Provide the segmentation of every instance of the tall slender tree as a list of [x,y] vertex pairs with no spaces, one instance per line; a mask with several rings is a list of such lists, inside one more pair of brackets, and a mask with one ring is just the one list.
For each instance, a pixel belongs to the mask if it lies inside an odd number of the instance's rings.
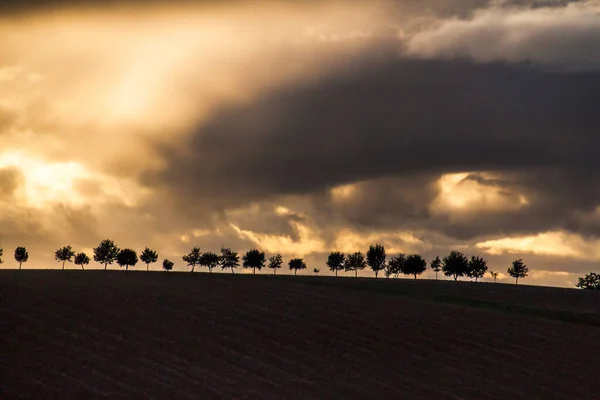
[[59,262],[62,262],[62,270],[64,270],[65,266],[65,262],[72,262],[74,255],[75,257],[75,252],[70,245],[69,245],[56,250],[55,255],[55,260]]
[[115,245],[114,241],[107,239],[101,242],[98,247],[93,249],[94,257],[93,255],[94,261],[104,265],[106,271],[107,266],[115,262],[116,258],[119,253],[120,249]]
[[269,258],[269,261],[267,267],[273,270],[275,276],[276,274],[277,269],[281,268],[283,263],[283,259],[281,254],[275,254]]
[[182,258],[187,264],[187,265],[192,267],[191,271],[189,272],[194,272],[195,266],[200,264],[200,260],[202,254],[199,247],[193,247],[191,251],[186,256],[185,254]]
[[121,267],[125,266],[127,272],[129,267],[135,266],[138,262],[138,258],[137,254],[134,250],[126,248],[121,250],[118,254],[116,260],[117,264]]
[[219,257],[216,253],[210,252],[206,252],[201,255],[200,260],[200,265],[204,267],[208,267],[209,273],[212,273],[213,268],[217,267],[219,264]]
[[438,280],[438,273],[441,269],[442,271],[442,262],[440,258],[436,256],[436,258],[431,261],[430,264],[431,269],[435,272],[436,276],[436,280]]
[[427,264],[426,260],[418,254],[411,254],[407,256],[402,269],[402,273],[406,275],[413,275],[416,280],[418,275],[422,274],[426,270]]
[[523,263],[522,259],[520,259],[513,261],[512,266],[512,267],[507,269],[510,276],[516,278],[516,282],[514,283],[518,284],[519,277],[520,278],[524,278],[528,276],[528,271],[529,273],[528,267]]
[[356,277],[359,270],[363,270],[366,266],[366,262],[364,257],[361,252],[356,252],[347,255],[345,262],[345,271],[354,271]]
[[243,268],[253,268],[253,275],[258,267],[259,272],[264,266],[266,261],[265,253],[260,251],[257,249],[252,249],[247,251],[243,258]]
[[77,254],[76,254],[74,258],[74,264],[76,265],[80,265],[82,269],[83,271],[84,269],[84,265],[88,265],[90,263],[90,259],[85,253],[81,252]]
[[487,261],[482,258],[478,256],[472,256],[468,264],[467,276],[471,278],[475,278],[476,283],[480,277],[481,279],[488,270]]
[[380,244],[374,244],[376,245],[371,245],[367,253],[366,261],[368,265],[374,272],[377,279],[378,273],[385,268],[386,260],[386,254],[384,246]]
[[147,272],[149,269],[149,264],[158,262],[158,254],[157,252],[146,247],[142,252],[140,255],[140,260],[147,265]]
[[326,263],[330,270],[334,272],[335,272],[335,276],[338,276],[338,271],[340,271],[344,269],[345,257],[344,253],[342,253],[338,251],[334,251],[329,254],[329,255]]
[[306,269],[306,265],[302,258],[294,258],[289,261],[288,266],[289,264],[289,269],[294,271],[294,275],[297,275],[297,271],[300,270]]
[[234,274],[234,269],[239,266],[239,258],[238,253],[230,249],[225,247],[221,247],[221,255],[219,259],[219,262],[221,266],[222,270],[231,269],[232,274]]
[[397,278],[400,273],[402,273],[406,259],[405,254],[401,253],[397,255],[392,257],[391,257],[386,268],[386,276],[390,276],[393,275]]
[[461,276],[465,276],[468,270],[468,259],[462,252],[456,251],[452,251],[449,255],[443,259],[443,263],[442,270],[444,275],[453,277],[455,281]]
[[162,265],[163,269],[168,272],[169,271],[170,271],[173,269],[174,263],[168,259],[164,259]]
[[15,260],[19,263],[19,269],[23,268],[22,267],[22,263],[27,262],[29,257],[29,254],[25,247],[18,247],[15,249],[14,256]]

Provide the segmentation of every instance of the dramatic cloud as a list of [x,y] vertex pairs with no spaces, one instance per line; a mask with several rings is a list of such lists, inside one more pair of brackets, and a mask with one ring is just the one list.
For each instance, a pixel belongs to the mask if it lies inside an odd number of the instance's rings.
[[428,259],[455,249],[487,255],[493,268],[504,272],[512,259],[523,256],[532,269],[531,282],[571,286],[575,274],[594,268],[596,256],[589,253],[600,236],[598,144],[600,125],[600,60],[594,50],[600,33],[598,1],[536,1],[430,0],[422,2],[395,1],[343,2],[187,2],[117,3],[24,1],[1,4],[0,97],[0,242],[7,255],[16,244],[30,246],[33,266],[46,267],[55,247],[69,243],[87,252],[106,236],[132,247],[156,246],[162,255],[177,259],[194,244],[214,251],[224,244],[241,251],[253,246],[290,256],[302,256],[320,268],[329,250],[364,251],[372,242],[384,243],[390,252],[422,252]]

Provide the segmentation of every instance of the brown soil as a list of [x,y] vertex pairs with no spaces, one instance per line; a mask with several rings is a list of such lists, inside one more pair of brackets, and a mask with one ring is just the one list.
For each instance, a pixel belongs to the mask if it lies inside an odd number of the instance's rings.
[[[0,398],[47,399],[51,398],[274,399],[465,399],[598,398],[600,330],[596,323],[600,310],[600,293],[522,286],[426,281],[313,277],[282,277],[152,272],[90,271],[0,271]],[[498,304],[518,306],[498,309]],[[561,312],[570,312],[568,321]]]

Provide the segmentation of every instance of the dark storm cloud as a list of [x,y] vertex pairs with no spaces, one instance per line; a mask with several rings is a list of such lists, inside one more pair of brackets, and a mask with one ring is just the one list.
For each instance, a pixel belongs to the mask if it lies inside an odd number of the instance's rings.
[[[374,56],[375,61],[350,66],[347,72],[311,86],[290,88],[266,95],[251,104],[224,109],[196,131],[188,144],[194,156],[182,158],[178,153],[168,154],[169,167],[159,180],[181,196],[216,207],[224,207],[279,195],[318,192],[339,184],[392,176],[430,175],[430,180],[421,183],[428,188],[440,174],[464,171],[490,171],[515,176],[512,186],[524,190],[532,199],[531,205],[520,212],[488,216],[476,221],[465,221],[465,225],[452,223],[452,234],[466,238],[493,231],[505,232],[545,228],[558,224],[568,227],[571,213],[590,211],[600,200],[597,181],[600,116],[597,106],[600,102],[600,73],[555,73],[529,68],[525,65],[496,63],[480,64],[463,61],[423,61]],[[418,197],[412,189],[399,198],[388,186],[389,196],[384,196],[386,188],[370,189],[352,219],[359,221],[369,215],[371,221],[377,221],[377,208],[392,216],[406,212],[406,201],[414,205],[415,220],[426,224],[427,216],[418,206],[431,200],[431,193],[423,189]],[[366,216],[356,216],[363,208]],[[368,194],[378,194],[374,201]]]

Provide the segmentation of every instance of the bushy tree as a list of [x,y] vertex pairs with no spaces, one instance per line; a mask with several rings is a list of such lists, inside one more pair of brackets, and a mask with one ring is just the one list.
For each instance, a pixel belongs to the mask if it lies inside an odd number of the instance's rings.
[[266,261],[266,257],[264,252],[262,252],[257,249],[252,249],[247,251],[245,255],[242,257],[243,261],[243,268],[253,268],[253,275],[258,267],[259,272],[264,266]]
[[219,257],[216,253],[210,252],[206,252],[201,255],[200,260],[200,265],[208,268],[210,274],[211,273],[212,273],[213,268],[217,267],[219,264]]
[[437,257],[431,261],[430,266],[432,270],[436,273],[436,281],[438,278],[438,273],[441,269],[442,271],[442,262],[440,258],[438,257]]
[[149,264],[152,263],[156,263],[158,260],[158,254],[157,252],[146,247],[142,252],[139,257],[141,261],[147,265],[147,272],[149,269]]
[[74,257],[74,261],[75,265],[77,265],[81,266],[82,270],[84,270],[84,265],[88,265],[90,263],[90,259],[85,253],[81,252],[79,253],[77,253]]
[[456,282],[458,277],[465,276],[468,270],[468,259],[462,252],[456,251],[452,251],[448,256],[444,257],[443,262],[442,270],[445,276],[452,276]]
[[520,278],[524,278],[528,276],[528,267],[523,263],[522,259],[520,259],[513,261],[512,266],[512,267],[508,268],[508,272],[510,276],[516,278],[516,284],[518,284],[519,277]]
[[125,266],[127,271],[130,266],[133,267],[138,263],[138,258],[137,254],[134,250],[126,248],[121,250],[118,254],[116,260],[117,264],[121,267]]
[[338,277],[338,271],[344,270],[345,254],[338,251],[334,251],[329,254],[326,264],[330,270],[334,272],[336,277],[337,275]]
[[70,245],[69,245],[56,250],[55,255],[55,260],[59,262],[62,262],[62,269],[64,270],[65,266],[65,262],[72,262],[73,258],[75,255],[75,253]]
[[475,278],[476,282],[485,275],[488,269],[487,262],[482,258],[478,256],[472,256],[468,264],[467,276],[470,278]]
[[234,269],[239,266],[239,257],[237,252],[235,252],[228,248],[222,247],[221,250],[221,255],[219,259],[219,262],[221,266],[222,270],[231,269],[232,274],[234,274]]
[[163,269],[168,272],[169,271],[170,271],[173,269],[174,263],[168,259],[164,259],[162,265]]
[[402,273],[406,275],[413,275],[416,280],[418,275],[422,274],[426,270],[427,264],[426,260],[418,254],[411,254],[407,256],[402,269]]
[[386,260],[386,254],[384,246],[380,244],[374,244],[376,245],[371,245],[367,253],[366,261],[368,265],[374,272],[377,279],[378,273],[385,268]]
[[356,277],[359,270],[363,270],[366,266],[366,262],[364,257],[361,252],[356,252],[347,255],[345,262],[345,271],[354,271]]
[[267,267],[274,270],[274,275],[276,275],[276,270],[282,267],[283,261],[282,255],[280,254],[276,254],[269,258],[269,261]]
[[0,264],[2,264],[4,262],[2,258],[3,256],[3,249],[0,245]]
[[29,256],[28,252],[25,247],[18,247],[15,249],[14,256],[15,260],[19,263],[19,269],[21,269],[23,263],[28,261]]
[[578,278],[578,282],[576,285],[578,288],[586,290],[600,290],[600,274],[595,273],[591,273],[587,274],[582,278]]
[[187,265],[192,267],[191,272],[194,272],[195,266],[200,264],[200,260],[202,254],[199,247],[193,247],[191,251],[186,255],[182,256],[183,261],[187,263]]
[[93,255],[94,261],[105,265],[105,270],[107,269],[107,265],[114,263],[119,252],[121,250],[115,245],[114,241],[107,239],[100,242],[99,246],[93,249],[94,257]]
[[398,255],[391,257],[385,270],[386,277],[393,275],[397,278],[400,273],[402,273],[404,265],[406,258],[405,254],[400,253]]
[[294,271],[294,275],[296,275],[298,270],[306,269],[306,265],[302,258],[293,258],[288,262],[289,269]]

